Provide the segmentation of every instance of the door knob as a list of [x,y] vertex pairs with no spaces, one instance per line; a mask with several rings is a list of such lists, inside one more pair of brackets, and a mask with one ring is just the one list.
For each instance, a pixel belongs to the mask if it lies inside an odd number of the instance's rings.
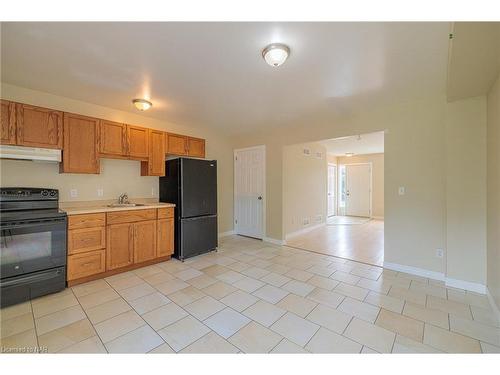
[[262,196],[260,196],[259,195],[258,200],[262,200]]

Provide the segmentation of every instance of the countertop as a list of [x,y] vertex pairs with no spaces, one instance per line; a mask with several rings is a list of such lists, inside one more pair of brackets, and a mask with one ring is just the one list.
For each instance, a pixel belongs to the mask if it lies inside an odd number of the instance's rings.
[[143,206],[123,207],[108,207],[107,205],[114,202],[102,201],[80,202],[60,202],[59,208],[64,211],[69,215],[87,214],[96,213],[112,212],[121,211],[138,210],[149,209],[164,208],[175,207],[175,204],[170,203],[154,202],[148,202],[131,200],[132,203],[137,203],[144,204]]

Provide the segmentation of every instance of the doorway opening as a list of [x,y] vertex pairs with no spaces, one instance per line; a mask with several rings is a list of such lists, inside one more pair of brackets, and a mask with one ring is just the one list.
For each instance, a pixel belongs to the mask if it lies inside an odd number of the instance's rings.
[[[384,131],[362,134],[298,145],[287,146],[284,155],[284,226],[286,245],[378,266],[383,266],[384,247]],[[323,183],[325,187],[322,194],[320,188]],[[321,163],[319,155],[324,155],[324,159]]]

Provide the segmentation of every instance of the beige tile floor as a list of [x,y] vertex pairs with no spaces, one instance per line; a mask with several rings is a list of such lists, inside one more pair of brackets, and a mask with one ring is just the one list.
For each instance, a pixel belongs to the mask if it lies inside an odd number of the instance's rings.
[[232,236],[221,240],[219,251],[190,259],[183,263],[173,260],[67,289],[62,292],[1,310],[1,352],[9,352],[18,348],[39,348],[43,352],[86,353],[301,353],[431,353],[438,352],[461,353],[500,353],[500,326],[485,296],[449,288],[438,282],[343,259],[287,247],[281,247],[242,237]]
[[384,258],[384,220],[371,219],[364,223],[351,225],[327,225],[314,229],[309,232],[299,235],[293,237],[287,241],[287,245],[297,248],[334,256],[378,266],[382,266]]

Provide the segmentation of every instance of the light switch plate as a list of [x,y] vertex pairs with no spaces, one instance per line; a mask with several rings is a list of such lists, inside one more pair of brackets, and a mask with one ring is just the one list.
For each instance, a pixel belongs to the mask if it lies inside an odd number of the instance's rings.
[[97,189],[97,196],[99,197],[103,197],[104,193],[102,188],[98,188],[100,189]]
[[400,186],[398,190],[398,193],[400,196],[405,195],[405,188],[404,186]]
[[71,198],[75,198],[78,197],[78,193],[77,189],[71,189],[70,192],[70,196]]
[[444,253],[443,249],[437,249],[436,252],[436,257],[441,258],[443,258],[444,254]]

